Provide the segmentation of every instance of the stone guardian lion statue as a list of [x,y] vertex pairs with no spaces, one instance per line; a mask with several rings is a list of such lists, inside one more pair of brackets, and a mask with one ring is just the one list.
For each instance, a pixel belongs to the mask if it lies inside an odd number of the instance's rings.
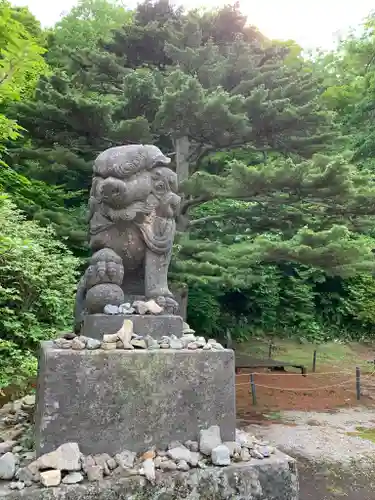
[[147,299],[153,298],[169,313],[176,313],[178,305],[168,287],[167,276],[176,228],[176,218],[179,212],[180,200],[176,173],[169,168],[170,160],[155,145],[126,145],[108,149],[100,154],[94,162],[92,184],[89,201],[89,244],[93,253],[86,271],[78,284],[75,309],[75,331],[79,330],[85,314],[103,313],[106,304],[118,305],[136,298]]

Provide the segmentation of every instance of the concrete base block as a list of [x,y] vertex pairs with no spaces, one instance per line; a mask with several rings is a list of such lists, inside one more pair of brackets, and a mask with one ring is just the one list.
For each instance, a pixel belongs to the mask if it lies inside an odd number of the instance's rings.
[[234,355],[232,350],[215,351],[203,350],[150,350],[80,351],[56,349],[51,342],[42,342],[39,363],[36,417],[36,445],[38,455],[51,451],[66,442],[77,442],[85,455],[105,453],[113,455],[126,449],[137,452],[149,449],[152,445],[166,446],[173,440],[185,441],[190,439],[197,440],[200,429],[215,425],[220,425],[223,441],[233,441],[235,432],[235,378]]
[[131,478],[110,478],[97,483],[84,483],[75,485],[44,489],[28,488],[22,491],[5,491],[0,484],[0,497],[9,500],[63,500],[184,500],[299,500],[298,479],[295,460],[281,453],[277,453],[270,458],[262,460],[253,460],[249,462],[229,466],[224,468],[212,467],[205,469],[194,469],[189,472],[163,473],[158,471],[155,484],[150,484],[145,478],[138,476]]
[[151,335],[154,339],[159,339],[164,335],[168,336],[175,335],[181,338],[183,327],[183,321],[180,316],[168,315],[117,315],[93,314],[85,316],[82,326],[81,335],[101,340],[104,334],[109,334],[117,332],[122,326],[124,319],[128,319],[132,320],[135,333],[142,336]]

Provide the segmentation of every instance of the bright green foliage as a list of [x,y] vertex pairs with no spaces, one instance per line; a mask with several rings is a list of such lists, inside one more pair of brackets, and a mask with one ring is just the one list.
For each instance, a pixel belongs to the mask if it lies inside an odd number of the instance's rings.
[[51,65],[60,67],[64,65],[71,55],[80,50],[94,49],[100,41],[108,41],[111,39],[113,30],[131,22],[132,16],[132,12],[123,6],[123,2],[116,0],[79,0],[78,4],[71,9],[69,13],[60,20],[51,31],[49,35],[49,52],[47,56],[48,61]]
[[21,377],[29,375],[29,371],[35,368],[35,362],[32,356],[40,340],[51,337],[59,330],[70,327],[71,321],[78,260],[74,258],[64,245],[57,241],[52,230],[43,228],[35,222],[25,220],[24,216],[6,196],[2,195],[0,202],[0,223],[1,229],[0,246],[0,363],[2,368],[0,376],[0,388]]

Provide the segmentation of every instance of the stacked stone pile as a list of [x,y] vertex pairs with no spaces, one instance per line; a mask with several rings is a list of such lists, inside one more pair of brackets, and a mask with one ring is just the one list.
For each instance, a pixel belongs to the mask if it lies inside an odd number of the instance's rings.
[[126,450],[112,457],[104,453],[99,455],[85,456],[81,453],[77,443],[66,443],[55,450],[36,459],[32,442],[24,438],[29,435],[32,425],[30,416],[35,403],[34,396],[27,396],[21,400],[5,405],[0,412],[0,479],[7,482],[10,489],[24,489],[32,486],[51,487],[63,484],[74,484],[86,481],[92,482],[112,477],[144,476],[152,483],[158,474],[175,471],[187,472],[193,468],[224,467],[237,462],[247,462],[253,459],[260,460],[268,457],[275,452],[274,448],[241,430],[236,430],[236,439],[232,442],[222,442],[219,427],[215,426],[200,431],[199,441],[173,442],[165,449],[152,448],[139,454]]
[[133,330],[133,322],[129,319],[125,319],[123,325],[116,333],[110,334],[105,334],[102,341],[84,336],[75,336],[70,333],[61,338],[56,339],[54,342],[56,348],[62,349],[85,350],[83,349],[93,350],[100,349],[107,350],[124,349],[128,350],[141,349],[147,349],[151,350],[160,349],[183,349],[196,350],[200,349],[207,350],[222,350],[225,348],[214,339],[206,339],[200,336],[196,336],[194,330],[190,329],[189,325],[184,322],[182,338],[174,335],[168,336],[164,336],[158,340],[149,335],[143,336],[135,334]]

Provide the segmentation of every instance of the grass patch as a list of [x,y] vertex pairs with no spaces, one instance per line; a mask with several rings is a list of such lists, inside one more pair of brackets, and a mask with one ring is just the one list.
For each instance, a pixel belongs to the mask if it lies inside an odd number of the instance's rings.
[[[312,368],[313,353],[316,348],[317,354],[316,371],[322,371],[319,367],[327,367],[336,368],[339,370],[353,369],[356,365],[360,367],[363,373],[370,373],[374,371],[374,366],[366,361],[366,358],[371,359],[372,355],[371,350],[367,347],[356,343],[346,344],[335,342],[331,342],[319,345],[309,344],[301,344],[295,341],[282,339],[273,339],[274,347],[272,351],[272,358],[277,360],[305,365],[309,372]],[[251,340],[237,345],[236,350],[241,353],[250,355],[261,359],[268,358],[269,348],[269,341]]]
[[375,428],[356,427],[356,431],[352,432],[348,432],[347,435],[352,436],[359,437],[363,439],[371,441],[375,443]]

